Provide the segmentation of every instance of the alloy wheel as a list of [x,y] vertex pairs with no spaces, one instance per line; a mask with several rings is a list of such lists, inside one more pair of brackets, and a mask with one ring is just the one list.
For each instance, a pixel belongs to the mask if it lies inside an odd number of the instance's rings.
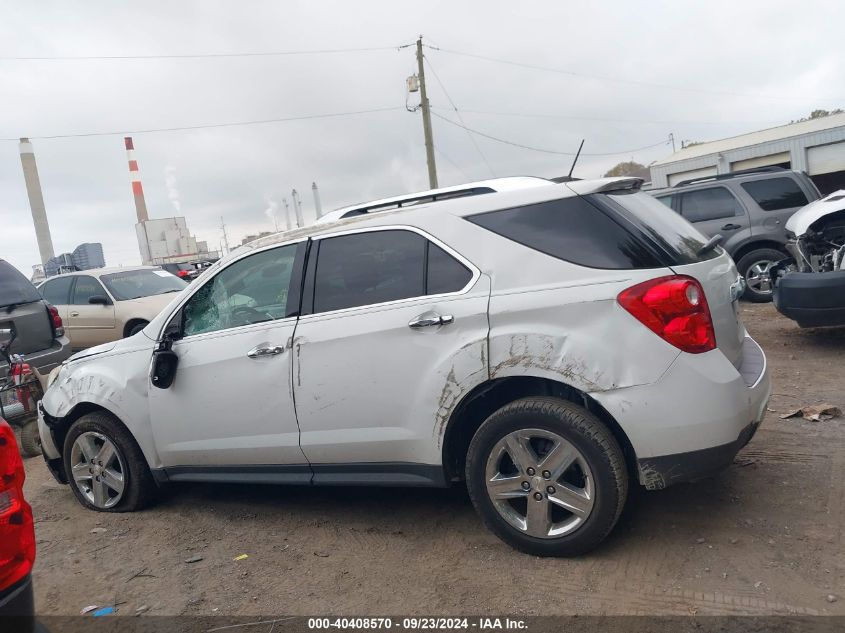
[[772,292],[771,281],[769,274],[769,270],[773,266],[774,262],[769,260],[759,260],[750,265],[745,274],[746,283],[751,289],[760,294],[768,294]]
[[560,435],[549,430],[528,428],[511,432],[496,443],[490,453],[486,464],[485,477],[487,493],[497,511],[510,526],[530,536],[547,539],[567,535],[578,529],[591,514],[595,502],[594,479],[590,468],[582,453],[570,442]]
[[119,503],[124,493],[126,469],[122,458],[115,444],[103,434],[96,432],[85,432],[75,439],[71,449],[71,470],[75,485],[85,498],[96,507],[104,509],[112,507]]

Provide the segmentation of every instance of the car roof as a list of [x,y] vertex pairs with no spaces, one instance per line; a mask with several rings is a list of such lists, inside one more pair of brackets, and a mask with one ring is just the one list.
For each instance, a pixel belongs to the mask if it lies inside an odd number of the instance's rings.
[[[353,230],[393,223],[400,224],[424,220],[429,221],[434,214],[445,213],[461,217],[501,209],[545,202],[566,197],[626,189],[639,189],[643,181],[639,178],[617,177],[559,183],[547,181],[542,185],[508,191],[500,191],[482,195],[456,198],[404,207],[398,207],[371,214],[358,215],[323,223],[317,223],[304,227],[280,232],[254,240],[233,250],[231,254],[260,249],[272,245],[334,233],[340,230]],[[226,256],[219,261],[228,260],[230,256]]]
[[[393,204],[399,206],[404,202],[409,202],[431,197],[444,196],[448,194],[466,192],[468,196],[517,190],[552,184],[552,181],[540,177],[524,176],[517,177],[506,177],[465,183],[458,185],[421,191],[345,206],[326,213],[317,222],[323,224],[340,219],[346,214],[356,211],[370,209],[376,207],[386,207]],[[478,191],[474,195],[472,190],[484,190],[486,189],[491,191]],[[382,209],[378,212],[386,211],[390,209]]]
[[161,268],[158,266],[124,266],[122,267],[106,267],[94,269],[90,269],[59,274],[48,277],[45,282],[56,278],[85,275],[101,277],[101,275],[122,272],[126,272],[138,270],[156,270]]

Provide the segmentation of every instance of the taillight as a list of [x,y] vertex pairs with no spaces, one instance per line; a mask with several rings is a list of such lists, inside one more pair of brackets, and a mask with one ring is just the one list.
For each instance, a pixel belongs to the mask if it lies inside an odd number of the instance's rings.
[[35,557],[35,541],[33,517],[31,508],[22,495],[25,476],[23,464],[15,439],[14,432],[4,420],[0,419],[0,592],[21,580],[30,573]]
[[47,309],[50,316],[52,328],[53,328],[54,338],[58,338],[64,335],[63,321],[56,307],[55,307],[47,303]]
[[704,292],[699,282],[692,277],[675,275],[650,280],[636,285],[621,292],[617,298],[619,304],[660,337],[683,351],[691,353],[702,353],[716,348],[715,334],[709,309]]
[[177,274],[179,276],[177,277],[183,278],[188,276],[189,274],[189,272],[184,270],[179,270]]

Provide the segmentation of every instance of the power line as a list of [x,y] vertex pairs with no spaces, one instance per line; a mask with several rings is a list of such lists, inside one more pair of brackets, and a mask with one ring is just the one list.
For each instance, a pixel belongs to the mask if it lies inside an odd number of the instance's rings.
[[439,154],[459,172],[467,181],[472,180],[460,166],[441,150],[435,145],[434,146],[435,151]]
[[[539,113],[502,112],[461,108],[463,113],[507,117],[540,118],[571,120],[578,120],[621,123],[656,124],[667,125],[723,125],[727,124],[744,125],[773,124],[783,124],[781,120],[753,121],[698,121],[664,120],[621,119],[617,118],[578,116],[557,114]],[[447,108],[440,106],[432,106],[433,109],[447,110]]]
[[438,47],[426,45],[430,49],[450,54],[518,67],[561,74],[575,77],[634,85],[656,88],[724,96],[731,96],[802,102],[816,101],[820,99],[835,100],[842,100],[842,97],[821,97],[817,96],[805,98],[770,95],[753,94],[664,84],[640,81],[632,79],[587,74],[565,69],[525,63]]
[[[425,60],[435,77],[435,78],[444,94],[451,105],[460,122],[465,125],[463,118],[457,107],[445,87],[445,86],[428,58],[425,56]],[[497,177],[489,162],[477,143],[473,135],[467,130],[467,135],[493,178]]]
[[252,52],[220,53],[168,54],[150,55],[93,55],[71,56],[0,56],[0,61],[55,61],[110,60],[145,60],[168,59],[195,59],[218,58],[260,57],[291,56],[321,54],[339,54],[359,52],[392,51],[398,51],[414,44],[405,44],[397,46],[371,47],[334,49],[297,50],[287,51]]
[[[509,145],[538,152],[560,155],[574,156],[577,152],[566,152],[535,147],[522,144],[493,136],[471,128],[456,121],[454,121],[435,112],[431,113],[438,118],[452,125],[462,128],[485,138]],[[658,143],[637,148],[613,152],[599,153],[583,153],[580,155],[597,157],[606,156],[612,156],[633,153],[667,144],[667,139]]]
[[[87,137],[166,132],[253,125],[305,120],[332,118],[382,112],[403,110],[402,106],[393,106],[389,107],[345,112],[308,115],[268,119],[184,126],[161,128],[154,128],[131,130],[107,131],[35,136],[29,136],[30,139],[44,140],[49,139]],[[18,141],[18,138],[0,138],[0,141]]]

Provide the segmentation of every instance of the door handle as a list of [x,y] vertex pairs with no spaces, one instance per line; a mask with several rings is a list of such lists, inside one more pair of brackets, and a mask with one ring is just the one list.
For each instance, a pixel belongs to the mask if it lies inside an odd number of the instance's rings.
[[409,327],[413,329],[417,329],[444,325],[453,323],[454,319],[452,315],[442,315],[427,313],[428,314],[421,315],[411,320],[408,324]]
[[79,315],[79,313],[75,311],[71,312],[70,311],[70,316],[73,317],[78,317]]
[[278,355],[284,352],[284,346],[256,346],[247,353],[247,356],[252,359],[256,359],[271,356]]
[[722,230],[736,230],[742,228],[741,225],[730,223],[728,223],[721,227]]

